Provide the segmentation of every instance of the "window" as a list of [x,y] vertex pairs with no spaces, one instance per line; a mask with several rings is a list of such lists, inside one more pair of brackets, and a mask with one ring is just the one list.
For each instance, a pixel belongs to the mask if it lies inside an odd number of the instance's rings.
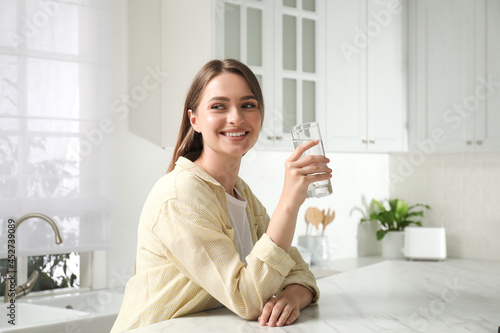
[[0,0],[0,258],[7,258],[7,222],[9,218],[17,219],[27,213],[41,213],[50,217],[57,224],[64,242],[55,244],[53,229],[41,219],[29,219],[22,223],[16,231],[16,255],[25,258],[18,272],[25,272],[18,282],[24,283],[29,268],[60,270],[77,269],[78,253],[103,249],[108,246],[109,230],[108,223],[111,206],[111,134],[114,128],[110,116],[109,83],[109,47],[110,23],[109,3],[105,0],[68,0],[64,1],[36,0]]
[[[76,288],[80,287],[80,254],[74,252],[65,254],[53,254],[41,256],[29,256],[27,271],[29,276],[35,271],[39,271],[39,276],[32,289],[32,292],[67,288]],[[7,274],[7,259],[0,259],[0,297],[5,295],[5,278]],[[26,280],[18,281],[18,285],[25,282]]]

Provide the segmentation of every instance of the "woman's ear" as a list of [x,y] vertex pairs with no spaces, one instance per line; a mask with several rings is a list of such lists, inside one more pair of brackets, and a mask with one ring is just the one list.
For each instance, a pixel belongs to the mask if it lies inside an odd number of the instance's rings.
[[199,129],[198,127],[196,115],[193,113],[191,109],[188,109],[188,115],[191,125],[195,131],[199,133]]

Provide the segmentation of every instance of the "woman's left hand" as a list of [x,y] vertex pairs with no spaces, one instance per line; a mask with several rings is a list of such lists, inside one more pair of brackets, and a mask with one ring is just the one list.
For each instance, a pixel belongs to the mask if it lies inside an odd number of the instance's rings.
[[307,288],[298,284],[291,284],[285,288],[279,296],[270,298],[264,306],[262,313],[258,319],[259,323],[263,326],[267,324],[269,327],[288,325],[292,324],[300,315],[300,310],[310,304],[313,298],[313,293]]
[[277,297],[271,297],[265,305],[262,313],[258,319],[260,325],[265,326],[266,324],[271,327],[277,326],[280,327],[284,325],[289,325],[293,323],[299,316],[300,312],[300,308],[298,302],[291,297],[283,294]]

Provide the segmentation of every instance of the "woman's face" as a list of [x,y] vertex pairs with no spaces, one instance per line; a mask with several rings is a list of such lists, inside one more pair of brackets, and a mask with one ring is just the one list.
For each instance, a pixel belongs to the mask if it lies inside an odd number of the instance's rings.
[[219,156],[225,155],[240,158],[253,147],[258,138],[261,126],[261,113],[258,103],[247,82],[242,76],[231,73],[222,73],[211,80],[204,89],[200,103],[196,111],[190,113],[190,120],[194,129],[202,134],[203,140],[203,153],[214,153]]

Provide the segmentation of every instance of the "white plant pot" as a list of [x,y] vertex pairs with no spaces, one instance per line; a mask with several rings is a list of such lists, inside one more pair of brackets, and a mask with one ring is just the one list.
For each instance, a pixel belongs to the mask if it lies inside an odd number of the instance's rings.
[[404,258],[404,235],[405,235],[404,231],[388,231],[382,240],[382,256],[386,258]]

